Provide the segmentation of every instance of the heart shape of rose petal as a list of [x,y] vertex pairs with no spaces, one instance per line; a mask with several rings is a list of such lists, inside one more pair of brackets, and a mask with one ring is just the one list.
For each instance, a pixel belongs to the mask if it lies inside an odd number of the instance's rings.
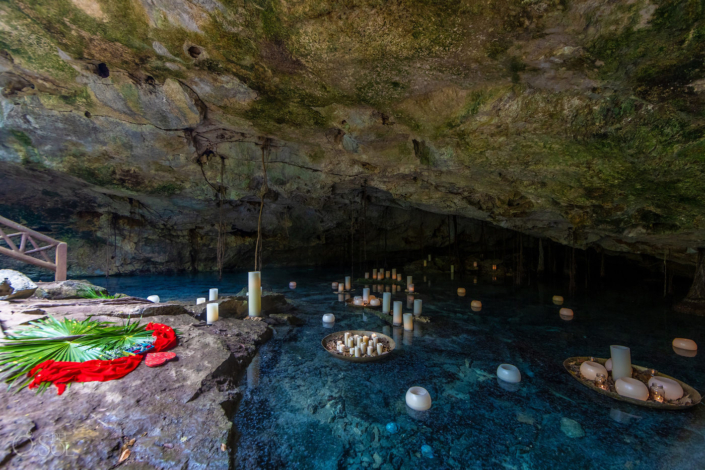
[[176,354],[172,352],[159,352],[155,353],[147,353],[145,362],[148,367],[157,367],[165,364],[168,360],[176,358]]

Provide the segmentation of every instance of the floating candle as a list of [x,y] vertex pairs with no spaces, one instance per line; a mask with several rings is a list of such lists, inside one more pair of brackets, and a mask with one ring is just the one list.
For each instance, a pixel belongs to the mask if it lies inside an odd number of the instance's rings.
[[415,299],[413,305],[413,309],[414,315],[420,315],[422,312],[422,300],[420,299]]
[[147,300],[154,303],[160,303],[160,297],[156,295],[152,295],[147,297]]
[[607,375],[607,371],[604,366],[596,362],[586,361],[581,364],[580,368],[580,372],[581,376],[588,380],[595,380],[597,375],[598,374],[602,374]]
[[334,314],[330,313],[328,313],[323,315],[323,322],[326,323],[331,323],[335,322],[335,318]]
[[466,295],[466,291],[465,288],[458,288],[457,291],[458,296],[464,296]]
[[607,371],[611,371],[612,369],[612,360],[610,357],[605,363],[605,367]]
[[372,299],[370,299],[369,305],[372,307],[376,307],[380,306],[380,300],[376,298]]
[[482,308],[482,304],[481,301],[477,300],[472,300],[471,303],[471,308],[476,309],[480,309]]
[[[612,377],[615,382],[622,377],[631,378],[632,372],[630,350],[628,347],[615,345],[611,345],[610,347],[612,363]],[[648,397],[648,389],[646,392]]]
[[390,313],[391,303],[392,294],[388,292],[384,292],[383,295],[382,313],[386,313],[386,314]]
[[199,304],[206,303],[206,298],[197,298],[196,304],[198,305]]
[[552,300],[554,304],[559,305],[563,304],[564,300],[562,296],[553,296]]
[[402,302],[400,301],[395,301],[393,304],[393,325],[398,326],[402,324]]
[[261,272],[248,272],[248,315],[251,317],[256,317],[260,316],[261,310],[261,298],[262,294],[261,283]]
[[430,409],[432,405],[432,400],[430,395],[427,390],[419,386],[415,386],[410,388],[407,392],[405,397],[406,403],[409,407],[415,410],[420,411],[424,411]]
[[296,289],[297,285],[297,283],[295,282],[290,282],[289,284],[289,288],[292,289]]
[[338,287],[339,283],[337,282],[332,282],[332,288],[334,289],[338,289]]
[[562,319],[567,320],[572,320],[574,316],[574,314],[572,310],[567,308],[561,308],[559,311],[559,315]]
[[508,364],[501,364],[498,368],[496,372],[497,377],[502,380],[509,383],[519,383],[521,380],[521,374],[519,370],[516,366]]
[[209,301],[217,300],[218,298],[218,290],[217,288],[213,288],[209,290]]
[[355,297],[353,300],[353,304],[356,306],[363,306],[364,304],[364,302],[362,298],[360,297]]
[[649,395],[649,391],[644,383],[636,379],[629,377],[623,377],[615,380],[615,389],[619,395],[644,401],[648,399]]
[[672,347],[682,349],[693,351],[697,351],[697,344],[693,340],[684,338],[675,338],[672,343]]
[[403,320],[404,330],[409,331],[413,331],[413,326],[414,322],[413,321],[414,315],[411,313],[405,313],[407,314],[403,314]]
[[207,305],[207,313],[206,318],[207,324],[211,324],[219,319],[219,305],[216,303],[210,303],[208,304]]
[[674,380],[664,377],[659,376],[655,376],[650,378],[648,382],[649,387],[656,385],[660,385],[663,387],[665,394],[665,398],[668,400],[678,400],[683,396],[684,392],[682,387],[679,383]]

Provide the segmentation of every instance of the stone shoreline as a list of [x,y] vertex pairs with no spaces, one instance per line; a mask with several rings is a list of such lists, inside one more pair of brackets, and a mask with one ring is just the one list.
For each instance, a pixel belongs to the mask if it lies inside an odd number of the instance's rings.
[[[0,416],[0,465],[9,469],[106,469],[118,467],[128,469],[193,469],[198,468],[227,469],[232,467],[234,432],[232,419],[241,396],[236,382],[257,352],[257,348],[272,337],[272,329],[268,324],[298,323],[298,319],[290,314],[274,313],[291,308],[281,294],[264,293],[263,300],[263,316],[256,320],[246,319],[246,303],[242,297],[228,297],[218,300],[222,307],[220,320],[209,326],[198,319],[204,306],[177,302],[158,304],[132,297],[109,300],[32,300],[0,302],[0,321],[4,330],[50,315],[60,318],[82,319],[92,315],[96,319],[119,322],[126,318],[141,319],[142,323],[159,322],[180,330],[179,345],[173,349],[178,358],[158,368],[150,368],[142,364],[123,379],[107,382],[75,383],[60,397],[53,386],[41,395],[26,389],[14,394],[4,388],[0,392],[3,410]],[[119,458],[129,448],[130,457],[119,465]]]

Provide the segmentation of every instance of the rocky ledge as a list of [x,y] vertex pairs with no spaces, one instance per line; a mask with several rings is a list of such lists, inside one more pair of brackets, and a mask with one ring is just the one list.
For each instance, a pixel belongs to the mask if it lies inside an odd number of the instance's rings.
[[113,468],[119,464],[121,456],[130,455],[119,467],[127,469],[166,468],[190,469],[194,468],[225,469],[230,468],[233,437],[232,417],[240,397],[237,379],[256,354],[257,347],[271,337],[272,331],[267,322],[287,321],[293,315],[262,317],[262,321],[224,317],[210,326],[201,322],[181,303],[154,304],[136,297],[110,300],[28,300],[0,303],[0,318],[4,330],[47,315],[80,319],[90,316],[109,321],[125,321],[119,318],[141,316],[143,322],[160,322],[180,331],[179,344],[174,350],[178,358],[159,368],[150,368],[142,364],[122,380],[73,384],[63,396],[58,396],[53,388],[41,395],[25,389],[15,394],[6,390],[0,391],[3,411],[0,415],[0,464],[9,469]]

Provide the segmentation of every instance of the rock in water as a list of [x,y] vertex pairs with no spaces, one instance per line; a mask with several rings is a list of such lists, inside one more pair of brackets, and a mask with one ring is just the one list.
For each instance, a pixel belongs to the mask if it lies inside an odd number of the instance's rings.
[[14,270],[2,269],[0,272],[0,300],[22,299],[31,297],[37,289],[37,285],[26,276],[20,272]]
[[568,418],[562,417],[561,420],[561,430],[564,434],[570,438],[580,438],[585,436],[585,433],[581,426],[578,422]]

